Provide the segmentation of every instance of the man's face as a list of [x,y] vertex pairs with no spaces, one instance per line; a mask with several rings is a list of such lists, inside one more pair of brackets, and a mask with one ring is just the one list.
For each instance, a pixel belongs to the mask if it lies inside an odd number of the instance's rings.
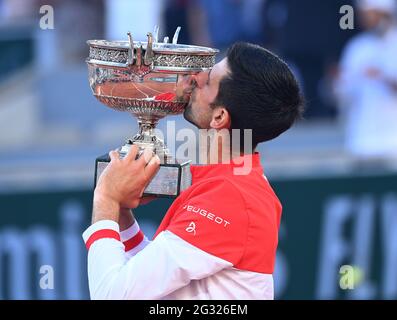
[[184,112],[184,118],[201,129],[207,129],[211,128],[210,124],[212,118],[213,110],[210,106],[214,101],[218,94],[220,81],[227,75],[228,71],[227,59],[225,58],[218,63],[209,71],[202,72],[196,75],[192,76],[191,80],[193,84],[192,87],[192,91],[190,100]]

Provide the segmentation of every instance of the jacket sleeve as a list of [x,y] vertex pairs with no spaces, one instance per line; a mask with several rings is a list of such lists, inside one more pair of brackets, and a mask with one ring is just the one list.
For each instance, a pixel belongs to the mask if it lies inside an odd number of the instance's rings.
[[169,231],[165,231],[159,234],[156,239],[148,243],[145,248],[129,258],[125,254],[125,247],[120,240],[117,223],[105,220],[96,223],[86,230],[83,236],[88,248],[88,274],[91,299],[159,299],[188,284],[191,280],[204,278],[232,265],[230,262],[211,255],[195,247]]
[[[195,188],[185,200],[176,208],[168,225],[159,232],[151,242],[144,240],[143,234],[135,227],[127,237],[133,240],[123,242],[120,236],[118,223],[112,221],[104,220],[96,223],[87,229],[83,235],[88,251],[88,273],[90,294],[92,299],[160,299],[187,285],[193,280],[203,279],[218,272],[223,269],[231,267],[239,262],[243,255],[247,240],[248,221],[244,201],[236,188],[229,182],[223,179],[219,179]],[[129,256],[125,255],[125,248],[129,252],[136,248]]]

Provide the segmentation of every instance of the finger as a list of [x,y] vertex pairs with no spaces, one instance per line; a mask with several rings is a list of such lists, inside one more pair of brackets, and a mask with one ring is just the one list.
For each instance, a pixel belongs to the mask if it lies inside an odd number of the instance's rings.
[[137,161],[138,161],[139,165],[144,167],[145,166],[148,164],[153,157],[154,154],[152,149],[150,148],[146,148],[142,153]]
[[155,156],[151,158],[151,159],[147,165],[144,170],[146,175],[149,180],[150,181],[157,172],[159,170],[160,164],[160,159],[156,154]]
[[124,158],[126,161],[131,161],[135,160],[138,153],[139,147],[136,145],[131,145],[131,146],[127,154]]
[[111,161],[114,161],[119,160],[119,154],[117,150],[113,150],[109,152],[109,156]]

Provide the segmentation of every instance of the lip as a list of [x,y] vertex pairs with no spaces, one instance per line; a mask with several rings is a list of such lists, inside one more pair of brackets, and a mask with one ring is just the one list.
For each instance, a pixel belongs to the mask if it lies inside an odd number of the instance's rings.
[[189,96],[189,99],[192,94],[195,88],[193,87],[188,87],[190,88],[186,88],[183,92],[183,93],[185,96]]

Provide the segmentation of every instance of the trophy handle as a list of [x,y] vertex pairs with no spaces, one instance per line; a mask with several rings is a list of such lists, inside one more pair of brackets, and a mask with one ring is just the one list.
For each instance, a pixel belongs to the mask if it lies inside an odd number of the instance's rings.
[[147,34],[148,40],[145,52],[143,57],[143,48],[141,43],[137,41],[136,47],[135,47],[131,32],[127,33],[129,39],[128,58],[127,56],[126,67],[133,73],[137,76],[140,82],[143,82],[143,77],[147,74],[151,72],[154,58],[153,45],[153,36],[150,32]]
[[127,33],[129,40],[129,46],[127,62],[127,66],[129,67],[133,65],[134,63],[134,44],[131,32],[129,32]]
[[181,28],[182,27],[178,26],[175,32],[173,37],[172,44],[177,44],[178,39]]
[[153,61],[154,56],[153,49],[153,36],[151,32],[147,33],[148,40],[146,50],[144,57],[144,64],[147,66],[151,65]]

